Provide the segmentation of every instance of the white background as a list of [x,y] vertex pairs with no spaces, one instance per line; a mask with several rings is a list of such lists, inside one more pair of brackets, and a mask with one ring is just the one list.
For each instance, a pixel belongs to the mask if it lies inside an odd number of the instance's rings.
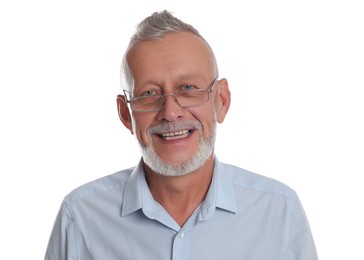
[[140,156],[136,141],[118,120],[115,98],[120,91],[119,70],[121,59],[129,38],[138,22],[155,11],[169,9],[178,17],[199,29],[214,49],[219,63],[220,75],[229,80],[232,97],[232,106],[225,122],[219,126],[216,152],[221,160],[282,181],[297,191],[304,205],[315,239],[320,259],[364,259],[363,247],[364,219],[363,207],[364,191],[362,182],[364,149],[363,95],[364,79],[364,10],[362,1],[325,1],[321,0],[291,1],[153,1],[68,0],[58,1],[42,0],[24,1],[9,0],[0,2],[0,163],[1,185],[0,191],[1,259],[42,259],[56,214],[64,195],[81,184],[136,164]]

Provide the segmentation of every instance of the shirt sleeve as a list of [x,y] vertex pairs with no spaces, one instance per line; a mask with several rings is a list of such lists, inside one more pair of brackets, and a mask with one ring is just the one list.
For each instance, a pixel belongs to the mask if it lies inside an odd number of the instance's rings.
[[285,254],[284,260],[318,260],[316,249],[310,228],[303,208],[298,198],[293,209],[290,224],[290,229],[288,241],[288,245],[287,250]]
[[77,256],[76,239],[76,226],[67,206],[65,202],[63,202],[56,218],[51,234],[45,256],[45,260],[75,260],[80,258]]

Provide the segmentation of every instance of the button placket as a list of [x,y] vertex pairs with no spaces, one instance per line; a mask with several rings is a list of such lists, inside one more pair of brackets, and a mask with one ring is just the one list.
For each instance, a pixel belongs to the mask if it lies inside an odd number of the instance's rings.
[[189,259],[190,246],[189,237],[188,233],[186,233],[181,231],[176,234],[173,242],[172,255],[172,259],[175,260],[182,260]]

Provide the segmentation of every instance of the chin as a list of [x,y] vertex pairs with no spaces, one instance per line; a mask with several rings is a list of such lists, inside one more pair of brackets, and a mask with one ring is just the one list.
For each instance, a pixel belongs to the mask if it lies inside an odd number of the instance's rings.
[[[183,158],[186,160],[174,161],[172,162],[162,159],[160,155],[154,149],[153,145],[149,145],[141,148],[144,163],[153,171],[158,174],[166,176],[183,176],[194,172],[203,166],[211,157],[213,153],[214,149],[216,135],[216,131],[215,126],[210,136],[204,138],[200,138],[197,152],[189,158]],[[200,137],[202,136],[200,133]]]
[[197,170],[201,167],[211,158],[214,149],[214,142],[201,142],[199,149],[196,155],[187,160],[176,162],[169,162],[163,159],[157,154],[152,146],[147,147],[142,149],[144,163],[146,163],[151,170],[158,174],[166,176],[183,176],[193,172]]

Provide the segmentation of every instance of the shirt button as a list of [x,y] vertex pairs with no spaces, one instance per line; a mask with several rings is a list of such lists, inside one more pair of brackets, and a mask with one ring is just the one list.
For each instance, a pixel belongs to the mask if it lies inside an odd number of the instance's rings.
[[182,239],[184,237],[184,233],[182,232],[178,234],[178,237]]

